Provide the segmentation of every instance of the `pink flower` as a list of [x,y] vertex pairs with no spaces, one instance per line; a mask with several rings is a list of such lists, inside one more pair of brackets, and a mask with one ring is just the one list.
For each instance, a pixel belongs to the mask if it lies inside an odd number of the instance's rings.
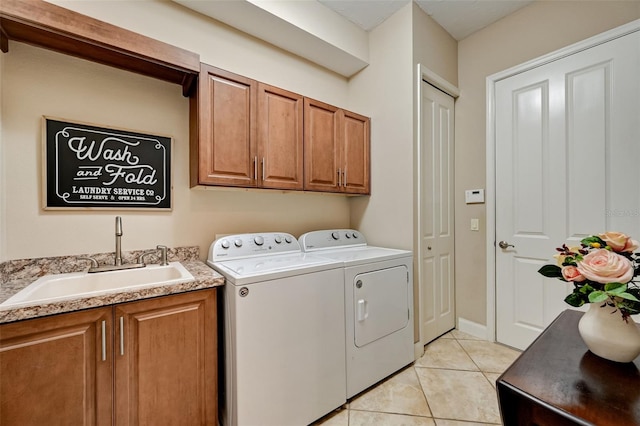
[[588,280],[604,284],[616,282],[625,283],[629,282],[634,277],[634,268],[632,262],[628,259],[614,252],[604,249],[599,249],[591,252],[583,257],[582,261],[578,263],[577,268],[578,272]]
[[576,282],[581,282],[585,280],[586,279],[579,271],[575,266],[571,265],[567,266],[564,266],[561,271],[564,279],[567,281]]
[[599,234],[599,237],[609,245],[613,251],[618,252],[632,252],[638,248],[638,242],[632,239],[627,235],[623,233],[619,232],[607,232],[603,234]]

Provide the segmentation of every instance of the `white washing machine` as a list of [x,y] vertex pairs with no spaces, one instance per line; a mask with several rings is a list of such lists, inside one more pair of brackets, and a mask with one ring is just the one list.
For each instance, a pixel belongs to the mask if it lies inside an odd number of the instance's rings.
[[412,252],[387,248],[368,246],[365,237],[357,231],[348,229],[309,232],[298,238],[303,251],[340,261],[344,266],[343,283],[345,301],[347,398],[350,398],[398,370],[414,361]]
[[224,386],[220,410],[222,424],[226,426],[298,426],[308,424],[346,403],[345,343],[343,271],[341,262],[302,252],[298,242],[292,235],[284,233],[264,233],[228,236],[214,241],[210,248],[207,263],[226,278],[224,289]]

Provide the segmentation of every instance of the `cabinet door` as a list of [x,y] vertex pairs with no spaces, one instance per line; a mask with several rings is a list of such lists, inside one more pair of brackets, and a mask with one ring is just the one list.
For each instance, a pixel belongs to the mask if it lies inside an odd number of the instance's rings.
[[100,308],[85,311],[0,325],[0,422],[3,426],[112,425],[112,308]]
[[352,112],[342,110],[342,122],[340,126],[342,143],[341,149],[342,167],[343,174],[342,179],[342,188],[346,193],[361,194],[370,194],[370,119]]
[[[192,139],[191,148],[192,185],[201,184],[250,187],[256,186],[255,171],[255,151],[256,129],[255,122],[257,85],[255,81],[202,63],[199,81],[199,88],[197,96],[191,99],[191,133],[198,136],[198,140]],[[193,168],[197,168],[197,182],[195,182]]]
[[264,188],[287,189],[303,189],[303,99],[301,95],[258,82],[258,147],[257,156],[260,166],[260,170],[258,174],[259,186]]
[[119,305],[115,307],[116,334],[115,339],[115,364],[116,426],[156,425],[216,425],[217,419],[216,290],[210,289]]
[[341,177],[339,138],[339,108],[308,98],[304,98],[304,134],[305,180],[304,189],[315,191],[340,192],[338,181]]

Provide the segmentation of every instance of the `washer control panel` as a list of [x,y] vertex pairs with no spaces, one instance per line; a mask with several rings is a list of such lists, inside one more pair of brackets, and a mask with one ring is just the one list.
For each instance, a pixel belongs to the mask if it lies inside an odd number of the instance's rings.
[[303,251],[310,251],[330,248],[367,246],[366,240],[360,232],[352,229],[340,229],[336,230],[326,230],[314,231],[303,234],[298,240]]
[[209,261],[215,261],[225,259],[231,259],[262,255],[265,254],[276,254],[302,252],[298,241],[291,234],[285,233],[261,233],[259,234],[244,234],[230,235],[219,238],[211,244],[209,252]]

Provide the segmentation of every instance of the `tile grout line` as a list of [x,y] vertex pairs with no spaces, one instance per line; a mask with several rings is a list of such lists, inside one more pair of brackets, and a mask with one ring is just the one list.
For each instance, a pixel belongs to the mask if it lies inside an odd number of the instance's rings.
[[[346,403],[347,426],[351,425],[351,411],[385,414],[405,416],[421,419],[431,419],[434,425],[437,426],[438,424],[437,420],[454,421],[461,421],[454,419],[435,417],[428,399],[418,375],[417,368],[421,368],[439,370],[474,372],[473,370],[458,369],[452,368],[432,367],[416,365],[415,359],[410,367],[413,371],[416,378],[428,409],[430,416],[424,416],[406,413],[399,413],[361,409],[352,409],[349,402]],[[450,334],[451,338],[457,343],[464,353],[472,362],[477,369],[475,372],[480,372],[490,385],[494,386],[487,376],[486,373],[497,374],[494,372],[488,372],[483,370],[460,342],[462,340],[467,341],[476,339],[471,339],[459,338],[451,333],[457,329],[453,329],[425,345],[425,353],[428,345],[438,340],[443,338],[446,334]],[[496,423],[476,422],[474,423],[493,426]]]

